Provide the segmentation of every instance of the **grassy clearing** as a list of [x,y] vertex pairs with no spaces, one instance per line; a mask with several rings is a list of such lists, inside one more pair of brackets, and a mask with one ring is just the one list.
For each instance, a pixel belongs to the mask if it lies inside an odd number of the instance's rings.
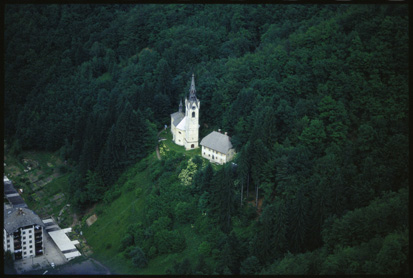
[[[180,261],[185,258],[196,258],[198,255],[198,250],[201,240],[192,227],[191,224],[177,225],[174,229],[184,236],[186,243],[186,249],[179,253],[165,254],[156,257],[150,260],[147,266],[143,269],[139,269],[133,265],[130,259],[124,258],[119,247],[123,238],[127,233],[127,229],[131,223],[143,222],[144,212],[144,208],[147,203],[147,197],[152,190],[151,173],[153,169],[149,167],[142,171],[144,164],[151,165],[158,162],[154,152],[152,155],[145,160],[138,163],[123,174],[119,180],[126,182],[119,185],[122,192],[121,196],[108,205],[100,204],[96,206],[95,210],[85,217],[85,218],[94,213],[97,214],[98,219],[92,226],[88,227],[84,224],[82,228],[83,234],[87,240],[87,244],[92,247],[94,257],[110,268],[113,273],[126,274],[158,275],[166,273],[166,270],[172,267],[176,261]],[[137,197],[136,191],[142,191]]]
[[[148,169],[139,173],[136,169],[142,166],[145,161],[141,161],[123,175],[130,176],[134,176],[127,179],[127,183],[123,184],[121,188],[122,193],[121,196],[108,205],[100,204],[94,208],[98,218],[96,222],[90,227],[83,225],[82,229],[87,240],[88,245],[92,247],[94,257],[110,268],[113,273],[130,274],[136,273],[136,268],[128,261],[119,254],[119,248],[122,239],[126,234],[128,226],[132,223],[138,221],[142,218],[143,210],[145,203],[145,199],[151,189],[151,183]],[[135,192],[137,188],[141,188],[142,191],[138,198]],[[156,160],[155,156],[151,155],[149,162]],[[135,186],[130,189],[130,182]]]

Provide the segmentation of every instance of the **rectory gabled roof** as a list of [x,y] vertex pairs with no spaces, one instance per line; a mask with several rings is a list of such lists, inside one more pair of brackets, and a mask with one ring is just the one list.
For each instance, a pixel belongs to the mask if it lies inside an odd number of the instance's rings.
[[222,153],[227,154],[229,150],[233,147],[230,141],[230,137],[226,135],[215,131],[213,131],[205,137],[202,140],[200,144],[201,145],[214,150],[218,151]]

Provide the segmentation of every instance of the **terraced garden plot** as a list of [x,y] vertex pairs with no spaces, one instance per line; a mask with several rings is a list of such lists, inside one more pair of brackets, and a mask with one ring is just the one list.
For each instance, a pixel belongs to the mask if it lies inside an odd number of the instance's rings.
[[59,193],[55,195],[51,198],[51,201],[55,202],[56,201],[64,197],[65,196],[64,193]]

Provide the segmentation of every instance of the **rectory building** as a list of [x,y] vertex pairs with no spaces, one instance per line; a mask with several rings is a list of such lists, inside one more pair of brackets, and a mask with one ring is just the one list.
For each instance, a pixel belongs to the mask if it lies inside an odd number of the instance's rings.
[[229,137],[226,133],[224,134],[219,132],[213,131],[205,137],[202,140],[200,144],[202,147],[202,156],[210,161],[215,163],[222,164],[229,162],[233,158],[235,154],[235,150],[234,150]]

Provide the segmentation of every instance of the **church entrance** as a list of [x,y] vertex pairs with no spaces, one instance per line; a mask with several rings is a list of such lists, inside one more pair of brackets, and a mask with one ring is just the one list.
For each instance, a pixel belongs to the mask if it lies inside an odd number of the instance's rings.
[[191,144],[191,148],[194,148],[194,144]]

